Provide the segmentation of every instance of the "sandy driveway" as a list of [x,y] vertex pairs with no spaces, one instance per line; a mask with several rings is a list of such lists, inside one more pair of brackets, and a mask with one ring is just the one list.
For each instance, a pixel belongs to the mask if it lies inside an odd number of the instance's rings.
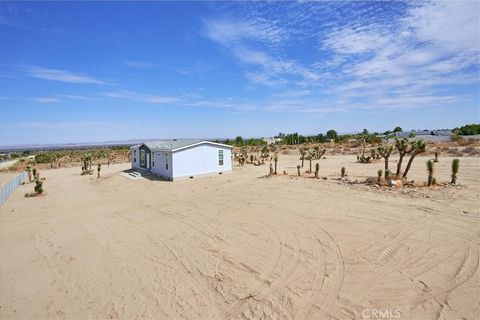
[[[478,158],[462,158],[459,180],[467,188],[432,191],[427,196],[356,189],[331,180],[299,179],[295,177],[261,178],[268,170],[267,166],[234,167],[234,173],[171,183],[143,179],[130,181],[118,173],[129,165],[102,167],[103,177],[99,182],[92,177],[80,176],[77,167],[44,171],[47,196],[29,199],[22,198],[24,193],[33,189],[32,185],[21,186],[0,209],[0,319],[140,319],[366,319],[379,310],[402,319],[476,319],[480,312],[479,231],[480,162]],[[352,178],[374,175],[383,164],[356,165],[352,156],[339,156],[321,160],[321,175],[334,179],[344,164]],[[280,171],[296,172],[297,157],[281,155]],[[426,180],[425,158],[420,158],[414,166],[411,178]],[[450,159],[441,159],[437,166],[437,180],[448,180]]]

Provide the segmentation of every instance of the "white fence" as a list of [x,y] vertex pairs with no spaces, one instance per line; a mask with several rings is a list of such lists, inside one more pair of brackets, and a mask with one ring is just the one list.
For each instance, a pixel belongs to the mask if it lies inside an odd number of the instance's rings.
[[28,176],[27,172],[24,171],[18,175],[13,179],[3,186],[1,187],[0,194],[0,205],[2,205],[6,201],[13,191],[26,180]]

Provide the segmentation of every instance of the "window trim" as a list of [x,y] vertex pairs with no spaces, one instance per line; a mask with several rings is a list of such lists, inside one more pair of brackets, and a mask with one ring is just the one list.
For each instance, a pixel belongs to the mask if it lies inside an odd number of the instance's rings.
[[219,166],[223,166],[224,164],[224,151],[225,150],[222,149],[218,150],[218,164]]

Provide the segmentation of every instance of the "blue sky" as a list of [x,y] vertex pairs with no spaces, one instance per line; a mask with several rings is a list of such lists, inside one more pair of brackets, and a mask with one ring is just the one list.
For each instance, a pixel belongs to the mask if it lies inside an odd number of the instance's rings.
[[405,129],[448,128],[479,121],[479,58],[480,50],[479,3],[454,1],[431,2],[223,2],[0,2],[0,145],[104,141],[145,138],[193,138],[271,136],[279,132],[321,133],[333,128],[340,132],[355,132],[367,128],[371,131],[384,131],[399,125]]

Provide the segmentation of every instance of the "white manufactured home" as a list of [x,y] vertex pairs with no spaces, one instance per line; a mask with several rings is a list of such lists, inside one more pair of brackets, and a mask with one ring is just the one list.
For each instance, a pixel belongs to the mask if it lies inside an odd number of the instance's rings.
[[232,168],[231,154],[232,146],[203,140],[163,140],[161,141],[155,141],[145,142],[135,146],[131,147],[131,160],[133,169],[141,172],[148,172],[160,178],[172,181],[182,179],[189,178],[194,176],[230,172]]

